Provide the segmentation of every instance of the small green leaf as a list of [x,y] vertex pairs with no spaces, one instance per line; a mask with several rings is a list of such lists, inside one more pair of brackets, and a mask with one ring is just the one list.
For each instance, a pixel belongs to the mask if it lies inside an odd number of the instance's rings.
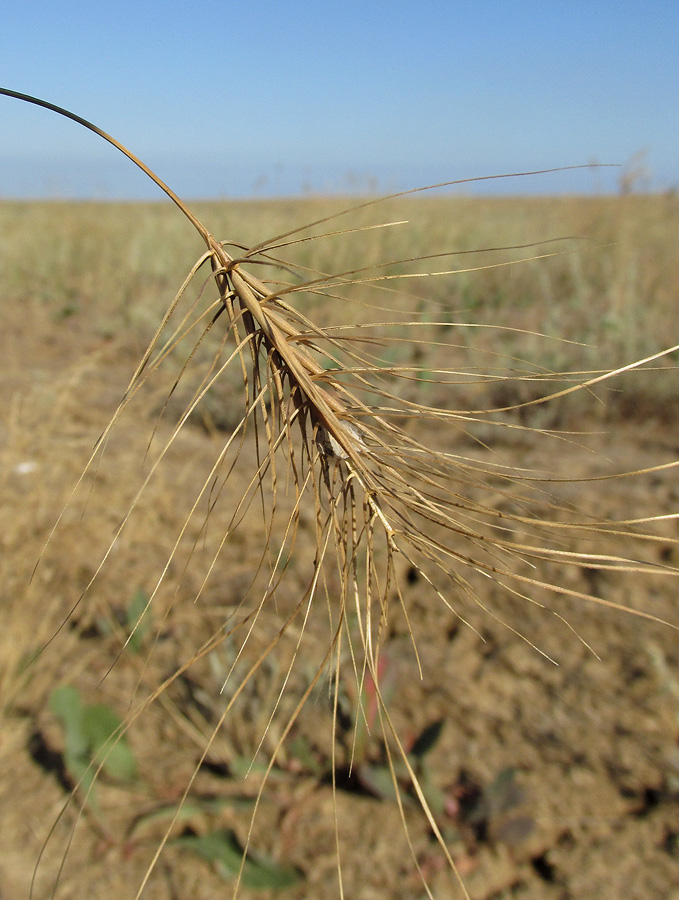
[[84,708],[77,689],[69,685],[65,685],[52,691],[49,702],[51,710],[61,721],[64,730],[66,745],[65,754],[72,758],[86,756],[88,749],[88,741],[84,728]]
[[54,690],[50,697],[50,709],[61,721],[65,736],[64,763],[71,777],[80,784],[82,790],[87,792],[91,787],[98,765],[91,765],[96,756],[102,763],[102,770],[113,779],[130,782],[136,775],[136,763],[125,734],[116,739],[116,735],[122,724],[121,719],[112,709],[104,704],[84,705],[77,689],[70,685],[65,685]]
[[357,776],[362,785],[378,798],[385,800],[396,800],[396,790],[391,771],[388,766],[376,766],[363,763],[357,769]]
[[83,708],[79,693],[76,688],[70,685],[64,685],[53,690],[50,696],[49,706],[52,712],[64,721],[72,714],[74,710]]
[[236,756],[228,762],[229,769],[234,778],[240,780],[244,780],[249,777],[260,775],[267,775],[269,780],[278,778],[287,777],[287,773],[275,768],[268,772],[268,766],[264,763],[253,763],[251,758],[247,756]]
[[421,789],[425,799],[430,809],[435,816],[439,816],[443,814],[445,807],[445,795],[437,786],[427,779],[421,783]]
[[75,755],[66,750],[64,752],[64,763],[69,774],[75,783],[76,782],[83,796],[87,797],[91,805],[96,808],[97,804],[94,782],[96,773],[96,769],[91,763],[88,757],[83,755]]
[[83,723],[90,749],[96,752],[102,748],[121,725],[121,719],[108,705],[99,703],[86,706],[83,712]]
[[140,816],[135,822],[130,831],[130,837],[139,838],[159,824],[165,824],[173,821],[178,824],[184,823],[200,816],[204,812],[198,804],[185,803],[178,811],[175,804],[158,808]]
[[83,726],[91,754],[103,761],[102,767],[106,774],[117,780],[124,781],[133,780],[136,775],[136,762],[125,735],[117,737],[117,733],[122,725],[121,719],[112,709],[104,704],[93,704],[84,708],[83,719]]
[[176,839],[173,843],[196,854],[209,861],[216,863],[220,872],[226,877],[237,877],[242,865],[242,875],[241,879],[243,886],[254,889],[282,889],[296,884],[301,878],[300,873],[290,867],[281,866],[263,857],[247,854],[243,863],[243,851],[232,831],[224,829],[203,835],[189,835]]
[[439,719],[427,726],[416,739],[410,751],[410,755],[415,757],[421,759],[432,750],[438,741],[442,733],[445,720]]
[[216,814],[227,808],[237,808],[248,809],[253,807],[256,801],[256,797],[229,796],[225,797],[198,798],[195,802],[184,803],[178,811],[176,803],[160,807],[140,816],[135,822],[130,832],[130,836],[136,838],[153,829],[155,825],[169,823],[174,819],[178,823],[185,823],[205,815]]
[[135,653],[139,652],[142,643],[152,626],[152,618],[148,595],[144,590],[138,589],[132,598],[126,612],[126,621],[130,635],[128,643],[128,647],[130,651]]

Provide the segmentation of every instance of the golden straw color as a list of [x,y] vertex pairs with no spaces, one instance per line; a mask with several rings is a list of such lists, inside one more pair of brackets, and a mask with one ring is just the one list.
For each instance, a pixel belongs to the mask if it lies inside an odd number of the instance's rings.
[[[191,222],[205,246],[160,322],[47,543],[57,543],[77,493],[91,490],[120,424],[148,396],[156,418],[138,487],[63,624],[78,619],[102,577],[168,459],[180,451],[188,427],[205,409],[218,449],[209,466],[196,464],[196,481],[182,524],[129,630],[113,623],[122,645],[102,679],[132,658],[135,669],[129,710],[103,755],[89,764],[53,827],[36,870],[34,896],[44,896],[49,841],[70,828],[60,867],[49,873],[51,895],[69,894],[66,862],[79,818],[106,834],[105,816],[97,809],[96,784],[106,780],[107,759],[131,736],[140,717],[159,709],[199,747],[132,895],[146,896],[188,813],[197,784],[225,740],[223,731],[239,704],[249,709],[264,675],[274,687],[252,714],[257,736],[250,747],[248,825],[240,832],[240,861],[232,881],[233,896],[247,894],[257,817],[267,817],[267,791],[277,791],[277,770],[293,758],[302,718],[308,707],[328,713],[329,747],[339,897],[344,897],[340,779],[367,778],[366,744],[381,738],[380,796],[392,795],[421,884],[411,896],[434,896],[419,843],[410,837],[414,800],[451,873],[445,895],[469,898],[426,774],[402,716],[394,717],[385,680],[394,653],[383,651],[395,628],[408,638],[400,647],[422,677],[428,657],[410,622],[411,583],[419,584],[417,601],[483,636],[484,616],[498,621],[550,662],[556,652],[536,643],[518,611],[529,603],[575,634],[580,600],[676,628],[652,611],[584,586],[572,576],[582,570],[676,578],[674,560],[657,561],[656,548],[678,543],[664,528],[677,514],[606,519],[596,504],[582,510],[570,501],[562,461],[588,437],[543,411],[565,409],[575,394],[596,400],[609,383],[664,365],[679,344],[612,367],[567,371],[506,351],[520,342],[549,344],[557,357],[570,345],[517,326],[470,323],[446,306],[443,288],[431,300],[423,289],[480,271],[507,278],[520,266],[588,252],[576,238],[485,248],[483,259],[462,263],[464,250],[347,263],[338,251],[339,271],[318,271],[305,255],[308,245],[325,240],[332,249],[345,237],[387,236],[406,225],[402,220],[367,221],[374,211],[393,210],[401,194],[355,204],[250,246],[216,239],[178,196],[114,138],[74,114],[27,95],[1,88],[0,93],[65,115],[116,146],[154,181]],[[244,574],[237,601],[210,607],[226,553],[239,542],[244,523],[259,520],[258,564]],[[553,446],[554,472],[507,463],[495,449],[500,433],[518,441],[530,437]],[[182,715],[174,698],[205,667],[219,680],[202,720]],[[177,615],[196,640],[186,659],[165,659],[163,636]],[[592,496],[610,481],[661,473],[677,465],[668,461],[625,472],[592,474]],[[155,635],[145,661],[133,654],[152,615]],[[154,655],[162,660],[163,679],[144,694]],[[178,612],[182,584],[190,584],[196,607]],[[349,740],[342,745],[347,704],[353,704]],[[330,222],[351,215],[350,228],[331,228]],[[203,599],[209,604],[209,621],[198,627]],[[42,652],[56,653],[62,628]],[[477,332],[481,347],[469,351]],[[71,803],[80,812],[71,824]]]

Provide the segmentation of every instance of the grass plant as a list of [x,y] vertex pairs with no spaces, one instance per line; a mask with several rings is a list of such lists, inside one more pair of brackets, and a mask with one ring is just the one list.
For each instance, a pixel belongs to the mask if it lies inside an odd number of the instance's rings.
[[[53,632],[43,655],[52,653],[73,622],[80,633],[96,627],[99,594],[120,547],[162,526],[163,504],[184,504],[183,520],[164,555],[149,553],[154,576],[138,619],[153,622],[155,640],[141,634],[104,609],[118,645],[97,673],[132,703],[117,736],[127,744],[142,716],[158,715],[159,748],[169,727],[178,746],[194,746],[174,807],[132,888],[137,898],[152,887],[166,850],[192,843],[176,832],[206,770],[221,758],[248,776],[248,820],[232,835],[242,860],[233,875],[233,895],[247,892],[261,820],[273,825],[266,799],[279,774],[311,761],[324,741],[332,785],[339,894],[344,897],[339,771],[349,780],[378,731],[381,761],[424,894],[434,896],[418,839],[411,837],[414,800],[460,897],[469,897],[448,842],[431,785],[423,782],[402,709],[395,715],[383,681],[397,646],[420,676],[429,669],[426,650],[411,624],[412,582],[419,585],[418,603],[484,639],[486,617],[502,626],[546,660],[555,662],[562,636],[546,647],[520,610],[532,606],[593,653],[580,627],[582,603],[674,627],[647,604],[604,594],[594,581],[577,581],[583,570],[614,578],[643,576],[649,583],[676,576],[674,514],[645,508],[623,518],[606,518],[600,504],[607,486],[664,474],[674,461],[588,475],[593,493],[582,507],[569,500],[569,457],[592,439],[576,423],[585,409],[604,419],[616,385],[636,402],[671,373],[679,345],[666,347],[664,324],[635,302],[640,283],[629,255],[621,271],[617,240],[599,232],[596,270],[582,273],[591,245],[577,236],[597,229],[598,205],[593,200],[569,238],[548,232],[537,244],[520,241],[523,223],[509,223],[499,241],[484,247],[475,234],[458,234],[437,214],[445,199],[411,196],[324,205],[313,222],[297,228],[278,207],[283,224],[264,240],[260,222],[239,238],[231,221],[225,241],[120,143],[78,117],[42,101],[1,90],[74,119],[118,147],[148,174],[188,219],[204,246],[150,337],[120,402],[103,430],[43,552],[44,567],[73,523],[73,510],[110,477],[120,435],[136,435],[129,451],[145,457],[137,487],[122,489],[103,535],[99,560],[80,577],[80,590],[65,618],[61,602],[45,620]],[[13,277],[40,285],[26,302],[57,331],[76,319],[82,304],[107,291],[107,279],[74,286],[61,258],[19,258]],[[149,309],[129,293],[111,300],[111,320],[100,323],[104,343],[119,328],[136,336],[152,328]],[[175,277],[178,259],[149,237],[151,309]],[[543,441],[555,464],[549,469],[506,460],[502,444]],[[97,206],[76,242],[83,255],[82,278],[89,278],[87,259],[101,250]],[[211,434],[212,459],[194,452],[190,429],[196,421]],[[165,468],[179,455],[190,475],[178,489],[163,480]],[[72,794],[79,813],[66,830],[67,850],[78,819],[92,815],[81,783]],[[595,290],[606,295],[605,322],[585,316]],[[349,677],[355,701],[351,727],[343,725],[342,697]],[[326,739],[309,730],[309,704],[330,731]],[[592,346],[614,331],[610,359],[602,360]],[[166,648],[166,633],[181,633],[182,659]],[[288,746],[306,732],[314,739],[296,756]],[[226,559],[238,590],[220,589]],[[47,839],[63,838],[68,804]],[[159,221],[156,208],[143,208],[139,222]],[[238,568],[245,532],[250,548],[246,567]],[[645,198],[625,197],[626,209],[643,207]],[[38,216],[39,205],[3,215]],[[227,730],[237,708],[245,725]],[[58,896],[60,866],[48,878]],[[105,775],[106,759],[96,762],[94,776]],[[36,893],[47,891],[38,870]]]

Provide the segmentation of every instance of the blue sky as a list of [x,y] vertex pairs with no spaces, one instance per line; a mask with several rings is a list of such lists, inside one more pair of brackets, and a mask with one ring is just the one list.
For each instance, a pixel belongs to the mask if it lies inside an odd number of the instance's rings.
[[[8,4],[0,15],[0,85],[47,99],[91,120],[123,142],[186,198],[405,188],[434,181],[599,161],[626,164],[639,152],[648,177],[639,185],[661,190],[679,186],[679,15],[675,0],[627,2],[494,2],[385,2],[265,0],[250,2],[114,0],[35,0],[30,5]],[[129,162],[94,136],[48,112],[0,96],[0,196],[158,197],[158,192]],[[474,190],[528,192],[616,190],[620,170],[586,170],[558,175],[487,183]]]

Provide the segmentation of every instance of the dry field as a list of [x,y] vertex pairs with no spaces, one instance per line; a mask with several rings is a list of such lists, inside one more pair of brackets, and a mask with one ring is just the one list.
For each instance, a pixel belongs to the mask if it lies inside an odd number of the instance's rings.
[[[679,508],[676,352],[577,392],[567,389],[679,343],[679,197],[616,198],[528,198],[414,197],[360,210],[303,234],[407,220],[406,224],[307,241],[276,252],[309,271],[346,272],[394,260],[377,274],[409,277],[288,296],[289,302],[324,329],[375,323],[355,346],[397,379],[402,431],[458,463],[462,530],[444,535],[459,558],[459,576],[442,583],[427,560],[393,559],[393,579],[382,580],[390,548],[376,540],[374,573],[362,557],[352,571],[375,591],[365,611],[346,609],[342,644],[332,644],[347,567],[332,556],[318,569],[324,484],[299,500],[289,466],[254,490],[251,483],[266,437],[250,428],[230,449],[218,473],[212,467],[244,413],[245,393],[237,357],[182,426],[156,470],[154,464],[192,399],[228,330],[214,326],[189,359],[194,340],[179,346],[126,408],[74,495],[73,491],[167,307],[202,249],[191,227],[168,204],[0,204],[0,494],[0,899],[65,898],[134,898],[161,843],[143,897],[204,900],[231,895],[243,845],[250,844],[239,897],[338,898],[337,844],[346,898],[425,898],[422,874],[437,900],[464,896],[433,833],[438,829],[473,900],[679,899],[679,617],[674,574],[679,566]],[[197,204],[194,211],[216,237],[249,246],[344,208],[340,200]],[[470,526],[532,550],[492,553],[493,565],[466,565]],[[363,663],[361,645],[369,607],[380,650],[378,687]],[[130,725],[92,785],[90,759],[120,719]],[[217,295],[208,274],[198,275],[181,302],[208,306]],[[398,750],[396,734],[432,812],[428,821]],[[254,270],[261,280],[294,276],[264,265]],[[335,373],[345,359],[329,352],[323,367]],[[436,408],[448,412],[442,420],[406,412]],[[443,523],[432,518],[427,538],[436,543]],[[340,462],[327,466],[328,480],[344,469]]]

